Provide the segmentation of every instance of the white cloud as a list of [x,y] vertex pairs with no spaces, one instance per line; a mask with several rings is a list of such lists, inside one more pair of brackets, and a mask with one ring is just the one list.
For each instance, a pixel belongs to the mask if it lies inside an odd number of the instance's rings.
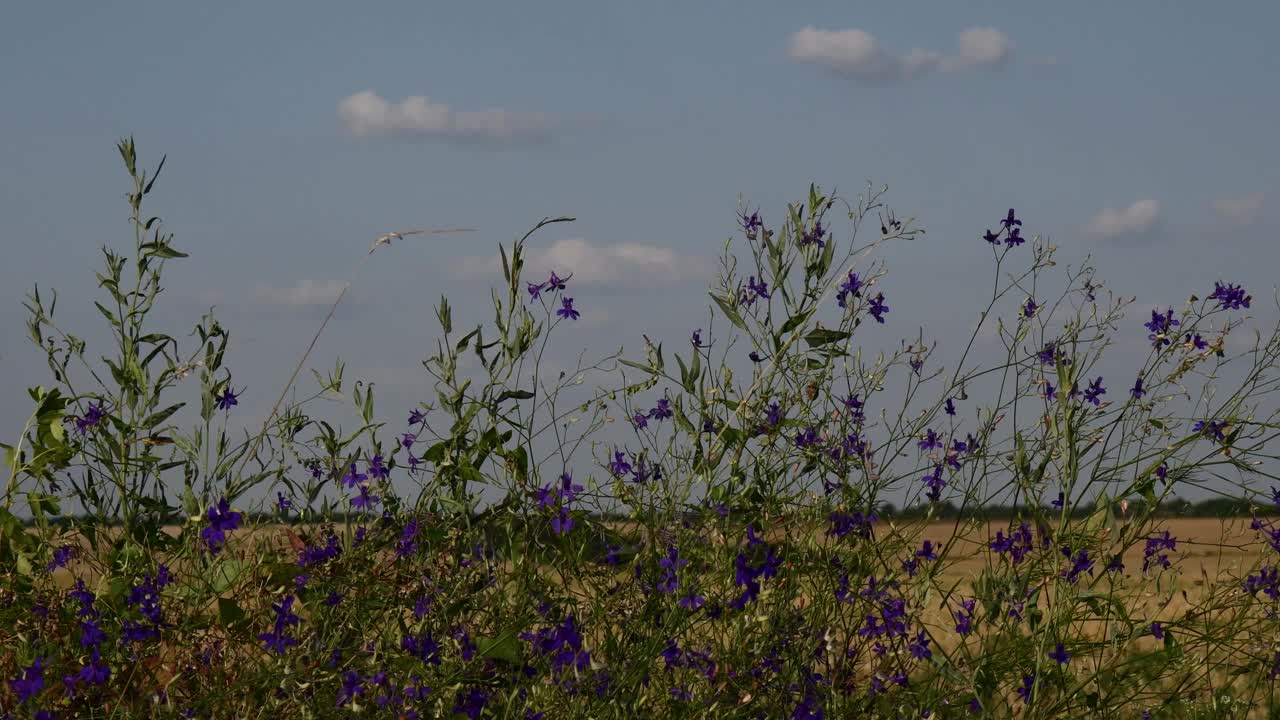
[[328,306],[337,300],[347,283],[339,280],[321,280],[305,279],[290,287],[282,288],[260,286],[253,295],[256,299],[263,302],[294,307]]
[[1250,219],[1263,207],[1265,198],[1263,192],[1256,192],[1233,198],[1223,198],[1212,202],[1213,209],[1224,219],[1238,222],[1242,222]]
[[788,50],[789,57],[795,61],[813,64],[855,79],[876,82],[901,81],[936,70],[954,72],[996,66],[1006,61],[1013,53],[1013,42],[996,28],[976,27],[967,29],[960,33],[957,52],[953,55],[918,48],[901,55],[886,50],[873,35],[861,29],[827,30],[807,26],[791,35]]
[[1148,198],[1139,200],[1122,209],[1107,208],[1103,210],[1091,220],[1086,229],[1088,235],[1101,240],[1121,242],[1139,240],[1149,235],[1157,221],[1159,210],[1159,201]]
[[[525,260],[526,275],[539,276],[545,271],[554,271],[563,276],[572,274],[573,282],[586,284],[669,285],[692,279],[707,279],[704,259],[680,254],[669,248],[636,243],[619,243],[608,245],[597,245],[580,238],[560,239],[546,248],[529,248]],[[494,272],[500,272],[501,264],[497,256],[463,258],[463,271],[472,274]]]
[[438,139],[462,142],[506,142],[546,138],[559,123],[558,117],[552,114],[520,112],[497,109],[478,111],[455,111],[446,104],[433,102],[424,96],[409,96],[399,103],[388,102],[371,89],[345,97],[338,105],[338,114],[345,128],[356,137],[385,136],[413,139]]

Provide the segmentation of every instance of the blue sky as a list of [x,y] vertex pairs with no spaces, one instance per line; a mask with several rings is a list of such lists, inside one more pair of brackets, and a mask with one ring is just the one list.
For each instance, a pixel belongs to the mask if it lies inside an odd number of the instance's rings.
[[537,236],[538,260],[576,270],[575,294],[586,315],[565,341],[605,352],[641,336],[684,338],[695,324],[741,196],[770,220],[814,182],[853,197],[868,180],[889,185],[889,203],[928,231],[920,240],[887,251],[901,338],[922,325],[939,336],[972,320],[988,282],[990,255],[978,236],[1013,205],[1030,233],[1051,236],[1066,263],[1092,254],[1102,279],[1145,304],[1175,305],[1221,279],[1249,286],[1267,316],[1280,250],[1272,237],[1280,188],[1280,96],[1272,91],[1280,5],[1137,2],[1105,4],[949,3],[378,3],[118,3],[77,5],[34,3],[10,10],[0,28],[3,236],[6,260],[0,268],[0,324],[12,340],[0,349],[0,433],[13,437],[27,408],[24,387],[46,381],[41,357],[24,344],[22,297],[35,282],[64,291],[62,319],[88,336],[99,321],[87,301],[102,244],[128,248],[126,180],[112,144],[132,133],[147,165],[170,158],[150,204],[193,258],[172,268],[165,321],[183,333],[210,303],[234,333],[232,361],[250,413],[264,411],[336,290],[376,235],[403,228],[469,226],[477,233],[406,242],[366,265],[313,364],[324,368],[338,355],[405,401],[428,381],[418,362],[435,346],[432,304],[444,292],[464,311],[488,305],[484,259],[545,215],[574,215],[580,219]]

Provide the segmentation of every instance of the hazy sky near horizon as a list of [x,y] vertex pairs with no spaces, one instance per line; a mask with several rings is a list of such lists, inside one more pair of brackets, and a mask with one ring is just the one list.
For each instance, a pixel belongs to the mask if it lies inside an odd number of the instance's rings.
[[[396,229],[466,226],[477,233],[405,240],[373,256],[354,278],[352,294],[309,364],[327,368],[339,354],[349,362],[348,376],[375,380],[395,411],[431,394],[420,362],[436,345],[433,303],[445,293],[463,314],[487,309],[494,251],[546,216],[577,216],[534,237],[534,262],[576,273],[571,292],[584,315],[559,341],[603,354],[623,344],[638,352],[641,333],[679,343],[705,322],[705,293],[743,197],[770,224],[814,182],[853,198],[870,182],[889,185],[888,203],[928,232],[915,242],[887,248],[889,324],[878,330],[888,345],[917,332],[944,339],[971,327],[990,282],[990,253],[980,234],[1015,206],[1028,234],[1050,236],[1064,265],[1091,257],[1108,286],[1146,308],[1180,304],[1222,279],[1249,287],[1264,330],[1273,321],[1280,191],[1280,94],[1275,92],[1277,3],[1130,2],[1110,4],[759,2],[639,3],[317,3],[33,3],[8,9],[0,27],[1,233],[0,326],[10,340],[0,349],[0,435],[15,437],[30,406],[24,388],[49,381],[42,356],[26,341],[21,301],[34,283],[61,290],[60,319],[89,338],[102,336],[90,299],[103,245],[130,250],[125,175],[113,143],[132,133],[146,167],[169,158],[149,205],[192,258],[171,265],[162,322],[182,336],[211,304],[233,334],[232,360],[246,418],[264,414],[330,302],[376,235]],[[1134,319],[1135,353],[1147,334]]]

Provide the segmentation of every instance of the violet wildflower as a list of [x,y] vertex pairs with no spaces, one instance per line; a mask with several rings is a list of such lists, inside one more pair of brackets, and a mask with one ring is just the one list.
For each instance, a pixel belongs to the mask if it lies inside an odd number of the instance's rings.
[[626,460],[626,453],[615,450],[613,459],[609,465],[610,472],[617,476],[622,476],[628,474],[632,471],[632,465]]
[[761,278],[758,282],[756,276],[752,275],[743,289],[740,294],[740,303],[747,306],[753,305],[757,299],[761,298],[768,299],[771,297],[769,292],[767,283]]
[[956,408],[952,398],[948,398],[944,405],[944,410],[947,415],[952,416],[956,416]]
[[201,531],[200,535],[211,555],[217,555],[226,542],[228,533],[240,526],[242,519],[241,513],[232,511],[226,498],[222,498],[215,506],[210,506],[207,512],[207,526]]
[[752,350],[748,356],[751,361],[755,363],[760,363],[764,361],[765,357],[761,356],[758,351]]
[[1008,233],[1006,240],[1006,246],[1010,247],[1019,246],[1025,242],[1025,238],[1021,236],[1021,228],[1013,228]]
[[1145,393],[1145,389],[1143,385],[1144,380],[1142,376],[1138,376],[1133,387],[1129,391],[1131,395],[1134,399],[1141,399]]
[[663,568],[663,574],[657,586],[658,591],[665,593],[673,593],[679,586],[677,573],[679,569],[687,565],[688,561],[681,558],[677,547],[671,546],[666,556],[659,561],[659,565]]
[[1030,703],[1033,695],[1036,679],[1034,674],[1026,675],[1022,678],[1022,687],[1017,690],[1018,696],[1025,702]]
[[545,284],[547,290],[551,290],[562,291],[566,289],[566,281],[570,278],[560,278],[553,270],[550,274],[548,279]]
[[407,420],[408,424],[413,425],[419,424],[425,422],[426,414],[416,408],[410,412]]
[[1151,332],[1148,339],[1152,341],[1154,348],[1158,349],[1171,343],[1170,335],[1173,327],[1180,325],[1180,321],[1174,318],[1174,310],[1170,308],[1163,314],[1153,309],[1151,313],[1151,320],[1143,325]]
[[994,233],[988,228],[982,237],[986,241],[993,245],[998,245],[1000,241],[998,233]]
[[1144,554],[1143,573],[1155,566],[1159,566],[1163,569],[1169,569],[1171,565],[1167,551],[1176,551],[1176,539],[1170,536],[1169,530],[1165,530],[1161,535],[1147,538],[1145,543]]
[[1246,295],[1242,286],[1231,284],[1224,284],[1220,282],[1215,282],[1215,288],[1208,298],[1218,300],[1220,308],[1230,310],[1250,307],[1251,295]]
[[84,436],[92,429],[97,427],[106,415],[103,405],[99,402],[90,404],[83,416],[71,416],[74,422],[76,431],[79,435]]
[[289,595],[272,605],[272,609],[276,614],[272,631],[265,633],[259,634],[258,639],[264,641],[266,648],[274,651],[279,654],[283,654],[287,648],[297,644],[297,640],[287,635],[289,628],[301,622],[299,616],[292,612],[292,607],[296,599],[295,595]]
[[369,462],[368,469],[368,475],[376,480],[383,480],[388,478],[389,474],[389,469],[385,466],[383,458],[380,453],[374,455]]
[[673,417],[673,411],[671,408],[669,399],[664,397],[657,400],[656,406],[648,412],[651,418],[659,421]]
[[1199,333],[1191,334],[1190,333],[1185,336],[1184,344],[1191,348],[1198,350],[1205,350],[1208,346],[1208,342],[1204,340]]
[[1207,423],[1204,421],[1197,421],[1193,426],[1193,432],[1204,434],[1211,437],[1220,442],[1225,440],[1225,435],[1224,431],[1229,423],[1222,421],[1210,421]]
[[355,463],[351,463],[349,472],[340,479],[349,488],[354,488],[365,483],[368,479],[369,475],[359,472]]
[[1057,390],[1053,384],[1046,382],[1044,390],[1044,397],[1046,401],[1054,401],[1057,397]]
[[701,348],[708,346],[704,345],[701,336],[701,328],[693,331],[691,338],[692,345],[696,348]]
[[923,452],[927,452],[928,450],[942,448],[944,443],[933,429],[928,429],[926,433],[918,443],[919,449]]
[[1028,319],[1034,316],[1039,306],[1033,298],[1028,298],[1022,308],[1022,313],[1023,317]]
[[1048,653],[1047,654],[1048,658],[1053,660],[1059,664],[1065,666],[1069,661],[1071,656],[1066,650],[1062,643],[1057,643],[1054,650]]
[[361,485],[359,489],[360,491],[358,495],[350,500],[350,503],[353,507],[365,510],[371,509],[380,502],[380,497],[371,493],[369,489],[368,485]]
[[1165,632],[1161,623],[1159,622],[1152,622],[1149,629],[1152,636],[1158,640],[1164,640],[1165,636]]
[[540,299],[541,293],[544,289],[546,289],[544,284],[540,283],[535,284],[530,281],[527,285],[527,289],[531,300],[536,300]]
[[754,212],[749,216],[744,213],[740,214],[739,220],[745,232],[750,236],[763,227],[762,221],[758,212]]
[[1022,221],[1015,216],[1015,209],[1010,208],[1006,217],[1000,221],[1006,230],[1018,226],[1022,226]]
[[52,572],[57,568],[65,568],[69,560],[77,556],[77,551],[75,547],[70,545],[63,545],[54,550],[51,561],[47,564],[47,571]]
[[21,676],[9,681],[10,687],[17,696],[18,704],[24,703],[40,694],[45,687],[44,672],[47,667],[45,659],[37,656],[30,666],[24,669]]
[[927,496],[931,502],[939,502],[942,490],[946,486],[946,482],[942,477],[943,469],[943,465],[936,465],[931,473],[923,476],[922,481],[929,489]]
[[819,437],[816,428],[810,424],[803,430],[797,432],[795,439],[795,447],[802,449],[813,446],[819,443]]
[[632,420],[634,426],[638,429],[645,429],[648,425],[648,416],[644,413],[638,412],[633,415]]
[[974,615],[976,603],[976,598],[970,598],[961,602],[961,609],[953,612],[956,622],[955,631],[962,636],[966,636],[972,632],[972,623]]
[[216,397],[216,402],[218,409],[224,410],[228,410],[232,407],[238,405],[238,399],[239,393],[233,392],[231,388],[227,386],[221,394]]
[[574,527],[575,522],[570,515],[567,507],[562,506],[559,510],[558,515],[552,519],[551,524],[553,532],[556,536],[560,536],[569,532]]
[[281,492],[277,491],[277,498],[276,507],[279,513],[286,513],[292,506],[292,501]]
[[822,225],[821,221],[817,221],[812,229],[803,233],[800,242],[801,246],[816,244],[819,248],[824,247],[825,243],[823,237],[826,232]]
[[1092,403],[1096,406],[1100,406],[1100,396],[1106,393],[1106,388],[1102,386],[1103,379],[1100,375],[1096,380],[1092,381],[1084,392],[1084,400]]
[[562,307],[555,312],[558,316],[572,320],[577,320],[580,316],[580,312],[573,307],[574,298],[568,297],[562,297],[561,300]]
[[850,270],[847,275],[846,279],[842,282],[838,289],[837,296],[837,303],[839,307],[843,309],[847,308],[849,298],[856,298],[861,297],[861,290],[863,286],[863,282],[856,273]]
[[883,293],[878,293],[876,297],[872,299],[870,304],[869,313],[875,318],[878,323],[884,324],[885,322],[883,315],[887,313],[890,309],[888,305],[884,303],[884,298]]

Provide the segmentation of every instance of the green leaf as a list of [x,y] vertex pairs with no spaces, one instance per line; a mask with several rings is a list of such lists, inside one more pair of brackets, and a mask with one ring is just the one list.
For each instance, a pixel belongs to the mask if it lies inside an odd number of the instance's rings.
[[511,633],[505,633],[497,637],[480,636],[476,640],[476,647],[481,657],[503,661],[514,665],[520,663],[520,648],[515,635]]
[[811,308],[791,317],[785,322],[779,332],[779,336],[785,336],[790,332],[804,324],[811,316],[813,312],[813,308]]
[[235,600],[227,598],[218,598],[217,602],[219,619],[223,625],[230,627],[242,624],[246,618],[246,613],[238,604]]
[[730,302],[730,301],[717,295],[713,292],[709,292],[710,295],[720,308],[730,322],[744,331],[748,331],[748,328],[740,315]]
[[847,339],[851,336],[851,332],[826,329],[815,329],[803,337],[812,349],[814,348]]
[[520,390],[506,390],[501,393],[496,400],[497,403],[501,403],[508,399],[523,400],[530,399],[535,397],[535,393],[531,391]]

